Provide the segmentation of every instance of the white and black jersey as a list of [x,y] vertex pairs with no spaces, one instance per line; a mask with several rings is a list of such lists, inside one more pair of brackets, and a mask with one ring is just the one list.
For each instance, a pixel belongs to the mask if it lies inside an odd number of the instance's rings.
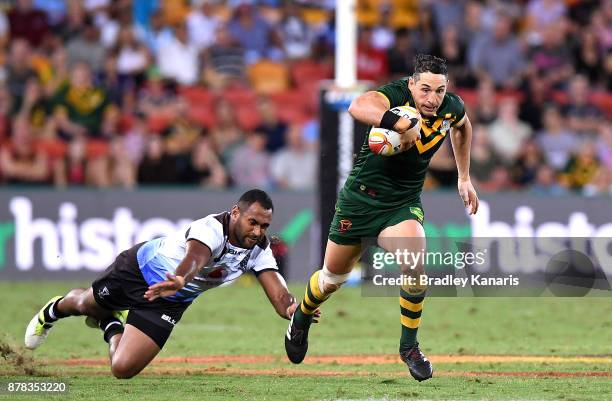
[[175,273],[177,267],[186,254],[186,243],[190,240],[197,240],[211,249],[211,258],[205,267],[181,290],[173,296],[165,299],[174,301],[189,302],[205,291],[236,279],[244,273],[251,270],[256,274],[269,270],[278,270],[276,262],[271,250],[268,239],[264,237],[253,249],[246,249],[234,246],[228,242],[228,235],[230,216],[229,211],[215,215],[211,215],[193,222],[184,230],[168,236],[148,241],[137,252],[138,263],[145,281],[150,285],[166,280],[166,272]]

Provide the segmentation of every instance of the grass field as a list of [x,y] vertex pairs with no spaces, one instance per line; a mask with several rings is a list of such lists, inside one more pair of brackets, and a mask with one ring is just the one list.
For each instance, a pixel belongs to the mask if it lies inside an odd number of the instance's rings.
[[[344,288],[324,306],[322,323],[312,329],[309,355],[301,366],[292,366],[284,357],[283,338],[287,323],[276,316],[260,288],[247,280],[232,286],[215,290],[201,296],[186,313],[157,360],[140,375],[126,382],[112,378],[106,360],[106,348],[101,333],[86,327],[81,317],[63,320],[54,328],[45,344],[33,353],[22,348],[23,332],[32,315],[53,295],[62,294],[80,283],[0,283],[2,298],[0,320],[0,382],[11,380],[61,380],[69,383],[69,392],[51,399],[139,400],[401,400],[612,400],[612,302],[610,298],[521,298],[434,298],[427,300],[419,338],[424,351],[434,363],[434,379],[420,383],[414,382],[396,356],[399,334],[399,309],[396,298],[363,298],[358,288]],[[48,396],[0,394],[0,399],[41,399]],[[295,294],[301,294],[303,287],[299,285],[293,288]]]

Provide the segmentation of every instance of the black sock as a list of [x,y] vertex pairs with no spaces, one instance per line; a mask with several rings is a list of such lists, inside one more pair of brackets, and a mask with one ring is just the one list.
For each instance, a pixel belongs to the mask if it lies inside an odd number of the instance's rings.
[[58,307],[58,303],[64,298],[62,297],[49,305],[45,308],[43,312],[46,324],[47,323],[52,323],[56,321],[61,318],[67,317],[68,315],[62,313],[57,309]]
[[104,340],[108,343],[113,336],[117,334],[123,333],[124,327],[122,323],[116,318],[111,316],[111,317],[104,319],[100,321],[100,327],[104,332]]

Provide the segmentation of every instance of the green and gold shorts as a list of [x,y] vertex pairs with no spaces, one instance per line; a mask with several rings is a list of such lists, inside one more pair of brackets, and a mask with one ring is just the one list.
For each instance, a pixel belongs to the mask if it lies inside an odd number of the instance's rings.
[[422,206],[420,202],[408,203],[398,208],[390,209],[377,209],[365,204],[348,199],[341,193],[338,198],[335,208],[335,213],[331,225],[328,238],[334,243],[342,245],[355,245],[361,243],[361,238],[372,238],[377,237],[380,232],[386,228],[407,220],[417,220],[422,226],[424,219],[424,215]]

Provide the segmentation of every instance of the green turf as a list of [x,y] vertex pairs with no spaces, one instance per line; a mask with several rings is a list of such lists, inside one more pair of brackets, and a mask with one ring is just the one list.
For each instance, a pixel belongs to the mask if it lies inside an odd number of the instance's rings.
[[[612,377],[523,378],[519,377],[439,377],[420,384],[403,375],[404,367],[395,364],[366,365],[309,364],[293,368],[284,358],[283,337],[287,322],[277,317],[262,291],[254,284],[245,281],[232,286],[214,290],[201,296],[186,313],[160,356],[180,356],[258,354],[276,356],[275,362],[243,365],[234,361],[216,367],[235,369],[281,369],[291,372],[320,370],[344,372],[343,377],[297,377],[210,375],[195,370],[189,375],[153,375],[149,373],[126,382],[113,379],[105,367],[43,366],[37,372],[70,381],[71,391],[60,398],[119,400],[141,399],[280,400],[366,399],[433,399],[506,400],[515,399],[612,400]],[[424,350],[429,354],[570,355],[612,356],[612,301],[608,298],[502,298],[431,298],[426,301],[423,321],[419,337]],[[310,355],[392,354],[396,352],[399,335],[399,308],[397,298],[363,298],[358,288],[344,288],[324,305],[322,323],[312,329]],[[20,350],[24,329],[32,316],[51,296],[65,293],[79,283],[0,283],[3,310],[0,316],[0,340],[26,357],[25,366],[31,357],[35,368],[42,361],[72,358],[103,358],[107,351],[100,332],[86,328],[82,318],[71,318],[61,322],[54,328],[45,344],[34,352]],[[444,364],[436,365],[437,371],[458,374],[465,372],[610,372],[611,363],[522,363]],[[15,358],[0,359],[0,375],[12,378],[24,370],[15,366]],[[301,297],[302,285],[291,287]]]
[[[212,400],[219,401],[254,400],[285,401],[354,399],[365,400],[369,399],[488,400],[527,400],[600,401],[610,394],[610,382],[600,381],[587,382],[581,379],[555,380],[516,379],[508,378],[440,378],[419,384],[415,382],[397,378],[387,379],[379,377],[349,378],[257,377],[191,375],[182,377],[137,377],[129,381],[117,381],[107,377],[71,378],[67,380],[71,390],[60,399],[128,400]],[[44,398],[27,395],[19,397],[12,395],[11,399],[33,400]]]

